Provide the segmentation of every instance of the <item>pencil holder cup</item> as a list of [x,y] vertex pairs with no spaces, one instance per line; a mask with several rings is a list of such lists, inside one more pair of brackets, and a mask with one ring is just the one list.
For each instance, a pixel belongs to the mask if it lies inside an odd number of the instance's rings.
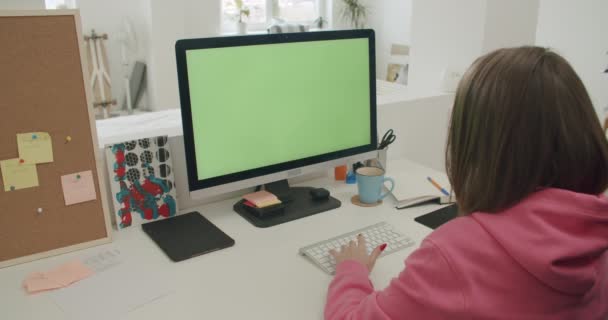
[[366,160],[364,163],[366,167],[376,167],[384,169],[386,172],[387,168],[387,153],[388,149],[386,148],[377,151],[377,157],[369,160]]
[[378,160],[380,165],[382,169],[387,170],[387,154],[388,150],[386,147],[385,149],[379,150],[378,151]]
[[[384,176],[385,172],[384,169],[373,167],[363,167],[356,170],[359,199],[362,203],[369,204],[377,203],[393,191],[395,183],[393,179]],[[385,182],[390,182],[391,186],[388,192],[382,193],[382,188]]]

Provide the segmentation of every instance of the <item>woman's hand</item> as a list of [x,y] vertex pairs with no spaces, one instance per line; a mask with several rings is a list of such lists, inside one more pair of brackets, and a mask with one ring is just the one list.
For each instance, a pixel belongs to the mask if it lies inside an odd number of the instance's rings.
[[368,268],[369,272],[371,272],[374,266],[377,259],[380,255],[387,245],[386,243],[379,246],[374,249],[370,255],[367,254],[366,241],[363,235],[359,234],[356,241],[352,241],[347,245],[343,245],[339,252],[335,250],[330,250],[330,254],[335,258],[336,266],[343,261],[348,260],[352,260],[360,262]]

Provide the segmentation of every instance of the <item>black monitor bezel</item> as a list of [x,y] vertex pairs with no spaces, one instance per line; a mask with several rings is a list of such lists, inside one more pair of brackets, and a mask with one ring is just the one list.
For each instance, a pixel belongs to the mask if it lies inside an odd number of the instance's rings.
[[[194,191],[267,175],[347,157],[376,150],[377,146],[376,99],[375,60],[375,37],[373,29],[359,30],[326,31],[282,34],[272,34],[237,36],[178,40],[175,45],[177,64],[177,70],[183,129],[183,134],[189,185],[189,190]],[[272,165],[200,180],[198,178],[194,141],[186,56],[186,50],[218,48],[227,47],[284,43],[349,39],[356,39],[363,38],[368,39],[369,47],[370,103],[370,139],[371,143],[366,145],[310,157]]]

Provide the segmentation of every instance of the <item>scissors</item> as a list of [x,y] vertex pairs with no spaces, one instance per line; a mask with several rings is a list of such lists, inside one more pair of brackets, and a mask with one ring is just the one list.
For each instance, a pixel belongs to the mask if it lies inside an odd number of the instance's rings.
[[389,129],[383,136],[378,146],[378,150],[381,150],[386,148],[395,141],[396,137],[394,134],[394,133],[393,129]]

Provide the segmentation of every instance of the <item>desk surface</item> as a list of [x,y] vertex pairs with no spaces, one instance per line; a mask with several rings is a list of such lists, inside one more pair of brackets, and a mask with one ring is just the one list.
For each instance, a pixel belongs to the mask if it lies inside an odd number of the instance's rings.
[[[172,263],[138,227],[114,233],[114,243],[0,270],[0,319],[38,319],[53,320],[66,319],[65,315],[46,293],[28,296],[21,287],[22,280],[31,272],[47,270],[70,259],[87,257],[109,248],[118,248],[127,255],[128,260],[142,268],[152,266],[170,280],[172,293],[117,319],[178,319],[182,320],[193,319],[322,319],[327,287],[332,278],[298,254],[298,249],[309,244],[382,221],[387,221],[417,241],[416,246],[379,259],[371,278],[377,288],[384,288],[402,269],[404,260],[432,230],[413,221],[416,217],[437,208],[437,205],[428,205],[402,210],[394,210],[395,200],[388,197],[381,206],[373,208],[363,208],[352,205],[349,200],[356,192],[356,185],[348,185],[325,177],[305,182],[305,185],[328,188],[334,196],[343,202],[341,208],[266,229],[255,228],[231,210],[234,199],[208,204],[197,210],[237,241],[234,247],[198,257],[179,263]],[[388,163],[390,172],[425,174],[441,177],[446,175],[405,160]],[[408,184],[423,184],[427,181],[404,181]]]

